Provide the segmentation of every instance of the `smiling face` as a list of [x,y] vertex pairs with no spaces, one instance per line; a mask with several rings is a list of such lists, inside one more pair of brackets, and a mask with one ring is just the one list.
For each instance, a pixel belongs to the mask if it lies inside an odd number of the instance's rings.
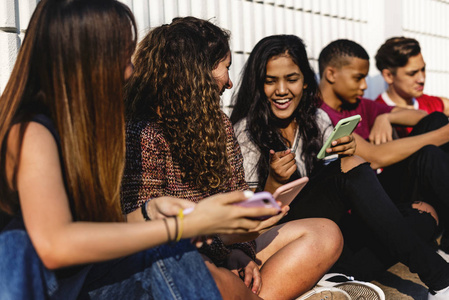
[[289,119],[298,106],[301,100],[303,94],[303,90],[308,86],[304,84],[304,75],[288,54],[283,54],[283,55],[270,58],[267,63],[266,70],[266,75],[264,85],[264,91],[267,98],[270,103],[271,110],[276,117],[280,119]]
[[358,98],[362,97],[366,88],[367,88],[366,77],[368,75],[369,67],[369,61],[367,60],[354,57],[349,57],[351,58],[347,58],[347,63],[338,68],[334,67],[332,71],[333,73],[332,75],[334,83],[332,87],[334,93],[342,103],[347,103],[354,104],[358,102]]
[[229,75],[229,69],[232,63],[231,54],[231,52],[228,52],[226,56],[220,61],[214,70],[212,70],[212,74],[217,83],[219,87],[220,93],[220,95],[222,95],[226,89],[231,89],[233,85]]
[[422,96],[425,83],[426,74],[425,71],[425,63],[422,54],[410,57],[407,63],[404,67],[397,67],[395,74],[391,75],[390,82],[386,82],[394,89],[395,93],[404,99],[409,100]]

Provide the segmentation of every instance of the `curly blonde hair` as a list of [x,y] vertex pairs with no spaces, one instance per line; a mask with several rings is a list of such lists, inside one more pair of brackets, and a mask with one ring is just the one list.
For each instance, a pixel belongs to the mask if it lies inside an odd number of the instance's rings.
[[179,163],[185,180],[194,184],[204,190],[218,188],[230,178],[231,170],[226,151],[226,136],[220,104],[220,93],[218,85],[212,75],[212,71],[229,52],[229,33],[221,29],[210,22],[192,17],[175,18],[171,24],[152,29],[139,44],[134,58],[135,70],[125,89],[125,100],[127,120],[151,120],[159,122],[164,130],[165,136],[171,148],[172,156],[175,162]]

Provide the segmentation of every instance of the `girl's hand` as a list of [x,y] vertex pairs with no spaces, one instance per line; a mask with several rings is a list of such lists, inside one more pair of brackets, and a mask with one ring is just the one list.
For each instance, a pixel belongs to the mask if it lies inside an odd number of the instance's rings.
[[228,256],[227,265],[228,269],[242,279],[247,287],[251,288],[252,292],[258,295],[262,286],[262,281],[260,271],[258,265],[249,257],[242,251],[237,249],[231,251],[229,258]]
[[283,184],[287,182],[291,176],[296,170],[296,166],[295,155],[290,149],[284,151],[276,152],[274,150],[270,150],[270,175],[273,179],[279,183]]
[[[224,235],[220,235],[221,239],[225,245],[230,245],[236,243],[240,243],[249,241],[254,240],[258,237],[265,232],[269,230],[274,226],[287,214],[289,210],[289,206],[284,206],[278,214],[260,222],[260,224],[255,228],[247,233],[239,234]],[[278,204],[281,206],[282,205],[278,200]]]
[[356,142],[354,137],[352,134],[338,139],[332,142],[331,147],[331,148],[326,149],[327,154],[328,153],[337,154],[347,156],[353,156],[356,150]]
[[168,217],[177,215],[181,209],[183,210],[190,207],[194,207],[196,204],[190,201],[182,199],[172,197],[164,196],[165,197],[154,198],[148,201],[147,206],[147,213],[151,220],[162,219]]
[[189,237],[205,235],[222,234],[247,233],[256,229],[260,225],[261,221],[253,218],[264,216],[275,216],[278,212],[275,208],[255,207],[250,208],[233,205],[235,203],[245,200],[254,194],[250,191],[242,192],[236,192],[217,194],[202,200],[197,204],[192,212],[184,217],[185,226],[184,227],[185,237]]

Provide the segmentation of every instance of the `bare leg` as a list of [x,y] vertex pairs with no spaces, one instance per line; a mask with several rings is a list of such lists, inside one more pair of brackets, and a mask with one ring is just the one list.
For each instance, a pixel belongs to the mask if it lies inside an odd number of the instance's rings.
[[341,158],[341,168],[342,172],[346,173],[359,165],[366,162],[364,159],[356,155],[352,156],[346,156]]
[[249,299],[259,300],[261,299],[249,289],[239,277],[234,274],[229,270],[225,268],[218,267],[208,258],[203,255],[204,261],[215,281],[223,299],[231,299],[236,300],[240,299],[244,300]]
[[294,299],[312,288],[315,284],[337,260],[341,253],[343,245],[343,238],[337,224],[327,219],[310,218],[292,221],[273,228],[256,239],[257,247],[257,261],[261,264],[262,286],[259,296],[264,299]]

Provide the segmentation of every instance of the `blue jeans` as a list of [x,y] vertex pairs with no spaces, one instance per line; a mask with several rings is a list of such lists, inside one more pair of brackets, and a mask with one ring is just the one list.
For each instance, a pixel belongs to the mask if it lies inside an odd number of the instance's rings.
[[26,232],[22,230],[13,230],[0,233],[0,299],[4,300],[15,299],[144,299],[222,299],[213,279],[196,249],[186,239],[173,246],[164,245],[126,257],[101,263],[92,264],[81,268],[75,275],[67,278],[61,278],[57,273],[45,268],[34,249]]

